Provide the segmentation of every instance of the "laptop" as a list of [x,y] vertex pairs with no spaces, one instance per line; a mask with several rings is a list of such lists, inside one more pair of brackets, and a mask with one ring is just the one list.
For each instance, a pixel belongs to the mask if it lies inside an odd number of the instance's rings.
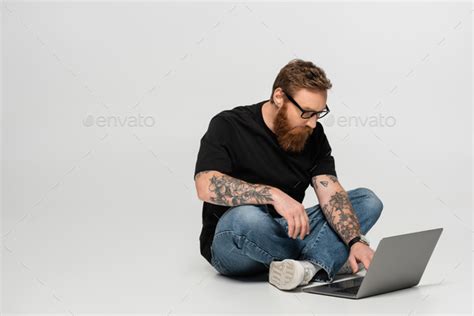
[[366,272],[365,276],[360,276],[347,280],[303,288],[303,292],[333,296],[354,299],[358,299],[412,287],[418,284],[442,232],[443,228],[437,228],[429,230],[395,236],[386,237],[381,240],[375,252],[369,267]]

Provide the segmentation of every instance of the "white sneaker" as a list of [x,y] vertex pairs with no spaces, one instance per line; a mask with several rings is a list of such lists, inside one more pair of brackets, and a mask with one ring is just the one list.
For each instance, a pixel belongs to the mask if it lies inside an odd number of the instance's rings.
[[[350,265],[349,260],[347,260],[341,268],[336,274],[354,274]],[[359,262],[358,265],[358,269],[356,273],[357,273],[365,269],[365,267],[362,262]]]
[[308,262],[295,260],[291,259],[285,259],[282,261],[275,261],[271,262],[269,272],[269,283],[273,285],[282,290],[291,290],[301,285],[305,285],[309,283],[309,282],[315,274],[316,270],[315,266]]

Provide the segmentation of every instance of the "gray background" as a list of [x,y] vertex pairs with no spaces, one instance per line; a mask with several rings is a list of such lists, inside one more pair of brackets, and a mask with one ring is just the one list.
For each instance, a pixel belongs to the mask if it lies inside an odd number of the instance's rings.
[[[2,308],[3,313],[77,313],[285,313],[289,314],[362,313],[470,313],[472,290],[472,68],[472,7],[470,3],[321,3],[242,3],[222,2],[136,3],[126,2],[90,3],[46,2],[25,3],[7,2],[2,4]],[[294,57],[310,60],[325,69],[333,84],[327,99],[333,113],[322,120],[334,154],[339,179],[346,190],[362,186],[373,189],[385,203],[383,215],[368,235],[374,250],[382,237],[440,227],[445,228],[419,286],[357,302],[301,293],[282,293],[264,280],[241,282],[222,277],[198,254],[202,202],[197,199],[192,176],[200,139],[211,117],[219,111],[268,99],[274,78],[282,66]],[[306,208],[318,202],[310,186],[304,202]],[[147,120],[135,124],[140,115]]]

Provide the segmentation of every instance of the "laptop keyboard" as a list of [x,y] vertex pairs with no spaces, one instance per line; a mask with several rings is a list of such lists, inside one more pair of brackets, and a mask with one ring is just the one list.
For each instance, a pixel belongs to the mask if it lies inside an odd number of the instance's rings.
[[338,290],[335,292],[341,292],[353,294],[357,294],[358,290],[359,290],[360,286],[353,286],[355,287],[351,287],[343,289]]
[[359,278],[355,278],[338,282],[329,283],[324,286],[326,286],[332,288],[337,288],[342,289],[355,287],[359,287],[361,284],[363,280],[363,277],[357,277]]
[[336,289],[335,292],[347,293],[352,294],[357,294],[358,291],[363,280],[363,277],[358,277],[360,278],[356,278],[343,281],[339,282],[326,284],[325,286]]
[[352,295],[356,295],[361,285],[364,278],[365,277],[358,277],[352,279],[320,285],[304,289],[302,290],[308,292],[313,292],[312,289],[317,293],[319,288],[331,288],[334,293],[340,292],[338,293],[346,293]]

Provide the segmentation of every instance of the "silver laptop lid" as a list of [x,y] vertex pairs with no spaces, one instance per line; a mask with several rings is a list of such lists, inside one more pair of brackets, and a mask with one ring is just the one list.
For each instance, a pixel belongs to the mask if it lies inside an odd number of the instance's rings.
[[414,286],[418,284],[422,276],[441,234],[443,227],[429,230],[383,238],[380,242],[362,283],[357,295],[358,298],[389,292]]

